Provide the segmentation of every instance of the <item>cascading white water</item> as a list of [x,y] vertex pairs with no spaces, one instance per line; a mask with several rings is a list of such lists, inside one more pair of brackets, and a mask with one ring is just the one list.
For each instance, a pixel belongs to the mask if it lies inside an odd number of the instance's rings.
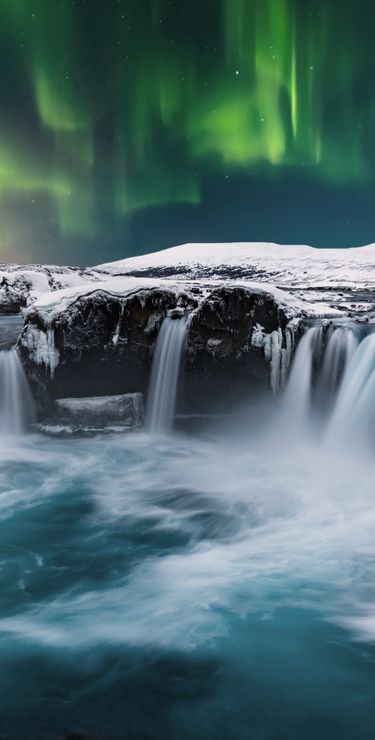
[[283,401],[283,405],[285,410],[294,423],[299,425],[308,419],[310,407],[311,388],[312,378],[312,365],[314,341],[317,335],[317,328],[314,327],[309,329],[302,338],[299,344],[293,361],[289,378],[285,391]]
[[341,442],[348,440],[352,444],[359,444],[364,445],[373,443],[375,439],[375,333],[371,333],[360,343],[346,371],[328,429],[327,439],[331,442]]
[[182,315],[178,317],[167,316],[164,320],[158,338],[153,362],[147,411],[146,427],[153,433],[166,433],[172,429],[174,419],[180,369],[186,341],[188,323],[186,316]]
[[353,330],[347,327],[333,327],[329,330],[329,334],[324,354],[320,380],[320,384],[321,390],[325,393],[334,394],[338,389],[343,378],[344,373],[348,366],[358,346],[358,340]]
[[33,419],[33,403],[26,376],[16,348],[8,351],[0,351],[0,435],[15,435],[24,432]]
[[309,329],[300,341],[295,355],[283,400],[283,410],[287,412],[288,420],[296,427],[304,426],[310,428],[315,404],[323,416],[329,412],[335,402],[337,394],[350,365],[358,344],[355,333],[349,326],[319,325]]

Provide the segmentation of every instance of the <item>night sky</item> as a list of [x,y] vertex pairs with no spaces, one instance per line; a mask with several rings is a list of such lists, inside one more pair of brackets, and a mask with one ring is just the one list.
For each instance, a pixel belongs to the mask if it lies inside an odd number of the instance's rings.
[[364,0],[0,0],[0,260],[92,264],[190,241],[226,241],[251,240],[308,243],[323,247],[357,245],[375,241],[375,4]]

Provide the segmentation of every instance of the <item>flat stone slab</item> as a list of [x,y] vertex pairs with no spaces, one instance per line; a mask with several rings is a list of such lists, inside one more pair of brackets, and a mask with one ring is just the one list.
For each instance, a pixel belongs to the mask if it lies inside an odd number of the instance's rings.
[[109,431],[123,429],[130,430],[142,427],[144,420],[144,402],[142,393],[119,394],[119,395],[56,399],[55,404],[55,416],[46,422],[43,427],[64,429],[67,433],[71,432],[88,431],[92,432],[104,430]]

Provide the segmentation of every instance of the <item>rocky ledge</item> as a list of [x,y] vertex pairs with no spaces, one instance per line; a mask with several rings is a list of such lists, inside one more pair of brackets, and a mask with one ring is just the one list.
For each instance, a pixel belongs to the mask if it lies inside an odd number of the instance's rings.
[[7,268],[3,277],[3,297],[9,290],[10,274],[14,291],[19,288],[18,305],[24,306],[24,326],[18,342],[18,349],[33,390],[40,416],[48,416],[58,398],[147,393],[153,354],[161,324],[168,311],[178,306],[188,317],[188,333],[184,381],[184,413],[224,412],[238,399],[244,400],[260,390],[277,392],[287,374],[294,347],[306,319],[355,316],[357,321],[373,321],[375,316],[375,247],[346,250],[316,250],[306,247],[287,247],[249,244],[245,245],[188,245],[87,270],[68,268]]
[[258,387],[277,389],[287,371],[296,332],[300,323],[297,306],[277,290],[269,291],[252,283],[234,284],[227,283],[199,284],[125,278],[76,290],[61,291],[41,297],[26,313],[25,324],[18,344],[22,359],[41,413],[48,413],[55,399],[68,396],[98,396],[128,393],[147,393],[153,354],[160,326],[168,311],[179,306],[189,318],[184,387],[185,410],[204,411],[211,407],[226,406],[236,394],[246,394]]

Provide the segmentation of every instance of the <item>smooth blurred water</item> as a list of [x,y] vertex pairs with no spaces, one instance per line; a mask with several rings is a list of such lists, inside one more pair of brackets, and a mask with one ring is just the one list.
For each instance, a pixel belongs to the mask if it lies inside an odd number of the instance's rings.
[[290,444],[276,423],[263,433],[245,414],[230,429],[210,430],[201,435],[152,438],[145,434],[80,440],[57,440],[27,435],[13,445],[3,440],[0,446],[0,550],[1,606],[0,633],[0,739],[5,740],[57,740],[75,731],[104,740],[166,740],[170,739],[297,740],[369,740],[374,736],[375,624],[375,552],[374,461],[369,457],[321,449],[317,442]]
[[164,434],[171,431],[174,423],[175,411],[180,372],[185,351],[188,323],[186,315],[175,318],[166,316],[160,330],[154,355],[150,383],[146,424],[147,429],[153,434]]
[[19,435],[27,429],[34,420],[34,404],[25,372],[16,348],[8,350],[0,351],[0,436],[8,436]]

